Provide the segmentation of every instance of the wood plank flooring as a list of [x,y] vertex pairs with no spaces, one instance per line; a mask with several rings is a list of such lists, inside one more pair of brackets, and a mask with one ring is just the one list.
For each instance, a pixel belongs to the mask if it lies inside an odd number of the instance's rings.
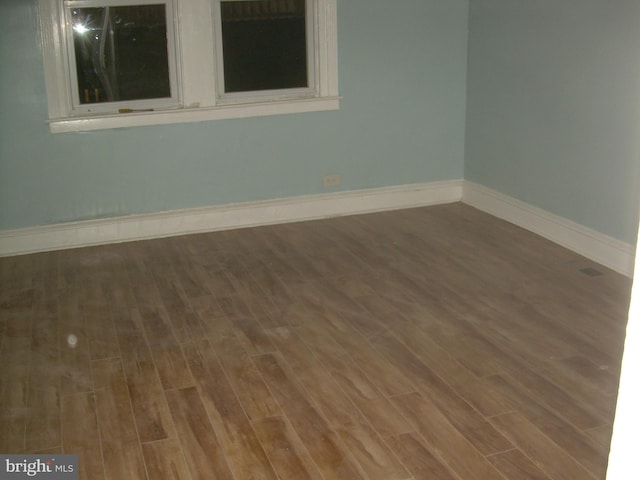
[[0,259],[0,453],[78,453],[81,480],[278,480],[601,480],[605,475],[631,282],[624,277],[523,230],[461,204],[449,205],[14,257]]

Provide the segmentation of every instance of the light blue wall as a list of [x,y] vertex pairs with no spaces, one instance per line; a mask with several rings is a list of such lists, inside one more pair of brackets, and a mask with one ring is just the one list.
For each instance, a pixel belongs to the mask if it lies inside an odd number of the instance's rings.
[[467,0],[339,0],[339,61],[340,91],[344,98],[340,111],[91,132],[80,134],[50,134],[45,123],[47,112],[37,14],[36,0],[1,0],[0,11],[0,230],[70,221],[327,192],[321,185],[323,174],[342,173],[344,190],[463,178],[466,79]]
[[1,0],[0,9],[0,230],[52,223],[327,192],[321,185],[321,177],[329,172],[343,174],[343,190],[462,178],[467,178],[624,241],[635,242],[640,183],[640,4],[635,0],[471,0],[468,13],[466,0],[339,0],[340,91],[344,97],[340,111],[70,134],[50,134],[46,125],[46,106],[36,0]]
[[640,1],[629,0],[470,0],[469,21],[468,84],[465,178],[474,181],[621,240],[635,244],[640,178]]

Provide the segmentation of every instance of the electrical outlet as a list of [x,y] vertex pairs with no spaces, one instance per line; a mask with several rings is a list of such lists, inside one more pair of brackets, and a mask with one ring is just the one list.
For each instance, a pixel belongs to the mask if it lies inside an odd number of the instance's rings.
[[323,186],[326,187],[333,187],[341,185],[341,175],[339,174],[331,174],[329,175],[325,175],[323,178]]

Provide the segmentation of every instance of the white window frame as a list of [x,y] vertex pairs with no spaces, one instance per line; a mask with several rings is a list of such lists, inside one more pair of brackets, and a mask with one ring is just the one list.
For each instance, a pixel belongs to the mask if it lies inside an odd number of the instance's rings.
[[315,55],[316,36],[315,31],[315,0],[305,0],[306,16],[307,48],[307,63],[308,87],[302,88],[226,93],[224,86],[224,68],[223,63],[224,57],[222,35],[221,2],[226,1],[234,1],[241,2],[246,0],[213,0],[213,26],[215,34],[215,64],[217,76],[217,97],[219,105],[261,102],[267,100],[283,100],[299,98],[312,98],[318,96],[317,87],[318,80],[316,76]]
[[[72,114],[81,116],[93,113],[107,114],[116,112],[121,108],[125,108],[142,110],[147,109],[160,109],[173,108],[180,105],[180,90],[177,72],[179,64],[177,57],[177,47],[176,40],[177,32],[175,0],[73,0],[63,3],[65,22],[68,70],[69,74],[69,82],[71,89]],[[167,27],[167,48],[169,80],[171,93],[170,97],[164,98],[145,99],[115,102],[85,103],[80,103],[80,93],[78,89],[77,73],[75,68],[76,60],[73,42],[74,27],[69,16],[69,7],[85,8],[144,5],[146,4],[164,4],[166,9]]]
[[[313,65],[309,71],[315,80],[313,89],[298,95],[287,94],[263,95],[241,98],[220,94],[218,75],[216,44],[215,10],[218,0],[172,0],[174,5],[177,81],[177,105],[157,108],[152,111],[124,113],[100,112],[87,112],[74,110],[71,84],[73,80],[69,69],[70,59],[67,49],[68,30],[72,27],[66,23],[62,0],[38,0],[43,44],[44,68],[48,102],[50,131],[55,133],[203,121],[339,109],[337,58],[337,0],[308,0],[312,7]],[[124,3],[108,1],[112,4]]]

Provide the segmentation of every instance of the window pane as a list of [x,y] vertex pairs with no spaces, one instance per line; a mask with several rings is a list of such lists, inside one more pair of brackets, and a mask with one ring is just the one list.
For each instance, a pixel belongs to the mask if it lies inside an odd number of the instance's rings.
[[221,1],[223,52],[225,93],[308,87],[306,23],[305,0],[254,0],[250,1]]
[[167,43],[167,26],[165,4],[145,5],[90,8],[70,8],[73,30],[73,42],[75,53],[79,99],[81,104],[123,101],[171,97]]

